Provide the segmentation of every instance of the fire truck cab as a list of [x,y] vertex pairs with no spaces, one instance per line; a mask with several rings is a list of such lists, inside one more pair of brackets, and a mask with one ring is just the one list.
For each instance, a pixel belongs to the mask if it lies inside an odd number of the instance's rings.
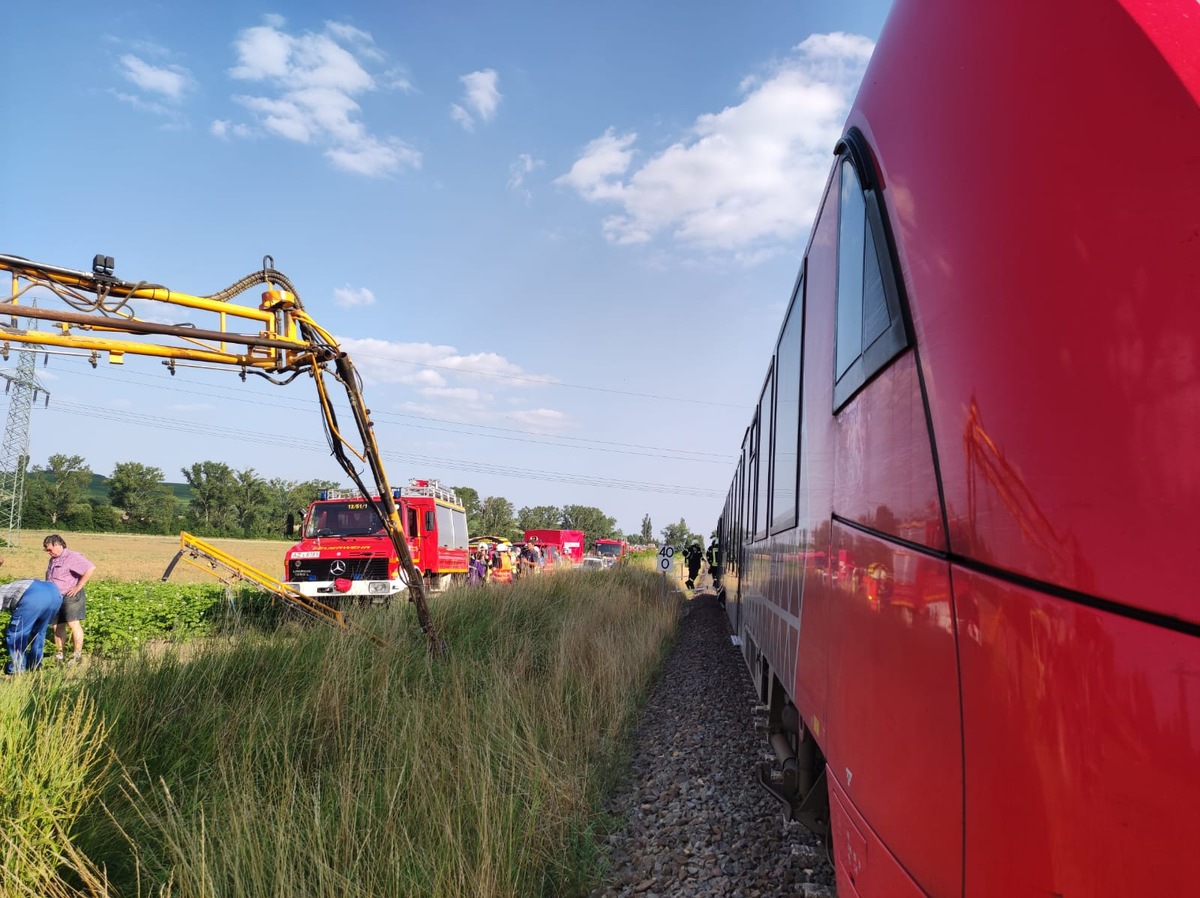
[[[305,516],[302,539],[285,554],[285,582],[303,594],[330,603],[345,597],[382,603],[406,589],[406,580],[394,547],[376,508],[379,497],[367,498],[355,490],[326,490],[311,504]],[[424,576],[428,590],[443,590],[457,577],[465,576],[468,569],[468,540],[465,510],[452,490],[442,487],[436,480],[414,479],[407,486],[391,490],[403,525],[414,566]]]
[[628,543],[624,540],[605,538],[599,538],[594,541],[594,553],[604,559],[608,565],[620,562],[628,552]]

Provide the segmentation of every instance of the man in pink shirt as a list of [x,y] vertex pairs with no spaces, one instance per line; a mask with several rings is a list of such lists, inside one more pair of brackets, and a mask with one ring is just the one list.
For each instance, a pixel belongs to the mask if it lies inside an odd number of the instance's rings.
[[68,549],[64,539],[57,533],[44,538],[43,545],[50,558],[45,579],[55,584],[63,595],[62,607],[55,621],[54,640],[56,648],[55,660],[61,663],[64,658],[64,644],[66,632],[69,627],[72,636],[74,649],[73,662],[77,664],[81,662],[84,636],[82,622],[86,615],[86,596],[84,588],[95,570],[95,565],[79,552]]

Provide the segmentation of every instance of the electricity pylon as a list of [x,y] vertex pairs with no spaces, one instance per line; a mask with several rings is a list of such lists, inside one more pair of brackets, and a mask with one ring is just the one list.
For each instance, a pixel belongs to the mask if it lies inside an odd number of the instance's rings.
[[6,546],[18,546],[19,540],[26,473],[29,462],[30,426],[32,406],[42,393],[48,406],[49,392],[36,378],[35,369],[37,347],[26,344],[26,348],[17,351],[18,363],[15,374],[10,371],[0,371],[0,377],[7,381],[5,392],[11,395],[2,445],[0,445],[0,529],[6,528]]

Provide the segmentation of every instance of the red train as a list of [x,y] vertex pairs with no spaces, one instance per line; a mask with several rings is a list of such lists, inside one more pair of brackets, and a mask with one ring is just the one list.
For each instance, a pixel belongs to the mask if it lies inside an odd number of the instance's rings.
[[830,831],[841,897],[1200,895],[1200,302],[1200,8],[1195,0],[896,0],[849,117],[721,519],[726,607],[766,710],[775,758],[759,775],[796,817]]

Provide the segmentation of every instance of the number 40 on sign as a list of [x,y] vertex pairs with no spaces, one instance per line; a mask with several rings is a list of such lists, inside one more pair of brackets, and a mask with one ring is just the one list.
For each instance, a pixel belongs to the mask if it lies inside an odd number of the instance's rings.
[[659,549],[657,562],[659,571],[666,573],[672,570],[675,551],[674,546],[666,545]]

